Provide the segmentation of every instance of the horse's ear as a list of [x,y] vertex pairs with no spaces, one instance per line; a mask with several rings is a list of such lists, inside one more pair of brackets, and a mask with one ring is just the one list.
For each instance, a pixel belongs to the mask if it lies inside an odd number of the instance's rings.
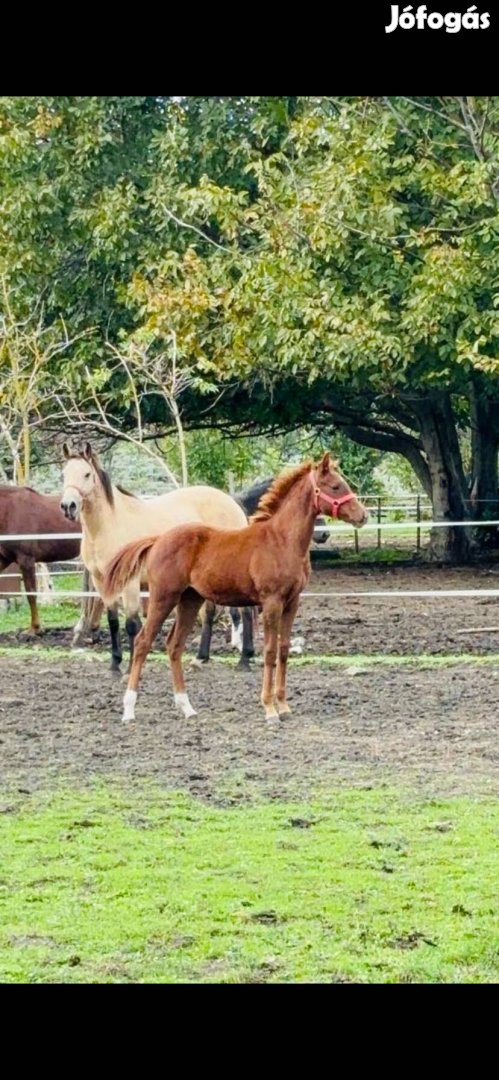
[[68,442],[64,442],[62,449],[63,449],[63,454],[65,459],[68,460],[71,456],[71,450],[70,446]]
[[319,465],[318,470],[321,474],[326,475],[330,471],[331,463],[331,455],[329,451],[326,451],[324,455],[322,460]]
[[83,451],[83,455],[86,460],[91,460],[92,456],[92,449],[91,445],[88,441],[84,446]]

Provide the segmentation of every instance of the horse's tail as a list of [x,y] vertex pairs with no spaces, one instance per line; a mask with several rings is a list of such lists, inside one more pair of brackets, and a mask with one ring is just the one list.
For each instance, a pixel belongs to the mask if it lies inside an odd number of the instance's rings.
[[107,566],[101,581],[100,592],[105,603],[109,606],[115,602],[131,579],[139,574],[148,553],[158,538],[157,535],[133,541],[120,549]]

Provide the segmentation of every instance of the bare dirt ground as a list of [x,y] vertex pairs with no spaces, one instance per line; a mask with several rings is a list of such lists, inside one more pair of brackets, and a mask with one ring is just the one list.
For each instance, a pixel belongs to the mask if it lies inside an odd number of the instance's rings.
[[[33,647],[33,658],[15,656],[16,635],[2,635],[2,644],[12,644],[12,655],[0,657],[0,761],[3,781],[27,791],[64,776],[86,781],[100,777],[146,778],[229,804],[260,790],[276,799],[330,781],[366,782],[371,778],[409,777],[434,791],[495,790],[499,785],[499,662],[481,666],[472,664],[364,666],[357,659],[351,666],[290,665],[289,684],[293,715],[269,730],[259,705],[261,665],[258,660],[249,674],[215,662],[200,669],[187,667],[188,688],[199,716],[185,722],[174,711],[167,663],[155,659],[146,666],[134,724],[123,726],[120,719],[124,681],[108,672],[106,634],[95,647],[57,661],[44,657],[39,646],[71,643],[68,630],[47,632]],[[493,655],[499,648],[499,634],[458,635],[459,629],[499,624],[498,600],[486,598],[373,600],[325,598],[302,601],[293,636],[302,641],[304,654],[458,655],[462,652]],[[445,572],[429,569],[335,569],[315,572],[310,587],[316,592],[368,589],[489,588],[498,585],[497,574],[486,568]],[[214,631],[213,656],[228,651],[221,623]]]
[[341,779],[357,782],[367,777],[415,780],[436,791],[490,790],[499,786],[499,744],[497,720],[499,708],[499,664],[482,667],[470,665],[416,669],[400,666],[349,669],[320,666],[291,666],[289,680],[292,715],[271,727],[264,722],[259,702],[261,666],[248,673],[220,664],[187,670],[188,687],[199,716],[185,722],[174,711],[167,663],[152,662],[146,667],[134,724],[121,724],[122,680],[111,675],[97,658],[48,661],[0,658],[0,757],[3,782],[30,791],[50,780],[72,779],[82,781],[113,776],[128,780],[146,778],[205,797],[234,802],[257,791],[278,798]]

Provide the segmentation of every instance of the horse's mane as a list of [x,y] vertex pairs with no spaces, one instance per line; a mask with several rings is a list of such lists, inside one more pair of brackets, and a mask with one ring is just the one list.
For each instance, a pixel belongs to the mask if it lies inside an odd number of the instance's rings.
[[250,523],[265,521],[274,515],[294,485],[312,469],[312,462],[307,461],[292,469],[287,469],[277,476],[267,491],[259,501],[257,509],[250,519]]
[[[98,458],[92,452],[89,458],[86,458],[84,454],[76,452],[70,455],[69,460],[74,459],[80,459],[89,460],[95,470],[102,485],[106,499],[111,507],[114,507],[114,498],[112,481],[109,474],[102,466]],[[115,486],[119,492],[129,497],[136,498],[138,497],[118,484]]]
[[274,478],[270,478],[256,483],[249,488],[234,494],[234,499],[243,510],[248,518],[255,512],[263,495],[267,492],[272,483]]

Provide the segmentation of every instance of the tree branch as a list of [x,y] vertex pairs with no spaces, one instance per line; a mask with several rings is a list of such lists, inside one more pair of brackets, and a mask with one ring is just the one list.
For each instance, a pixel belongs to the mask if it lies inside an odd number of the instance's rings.
[[342,431],[355,441],[363,445],[386,452],[391,452],[401,454],[409,461],[426,493],[431,497],[432,492],[429,468],[422,454],[415,444],[416,440],[406,440],[393,435],[382,434],[378,432],[347,424],[342,427]]

